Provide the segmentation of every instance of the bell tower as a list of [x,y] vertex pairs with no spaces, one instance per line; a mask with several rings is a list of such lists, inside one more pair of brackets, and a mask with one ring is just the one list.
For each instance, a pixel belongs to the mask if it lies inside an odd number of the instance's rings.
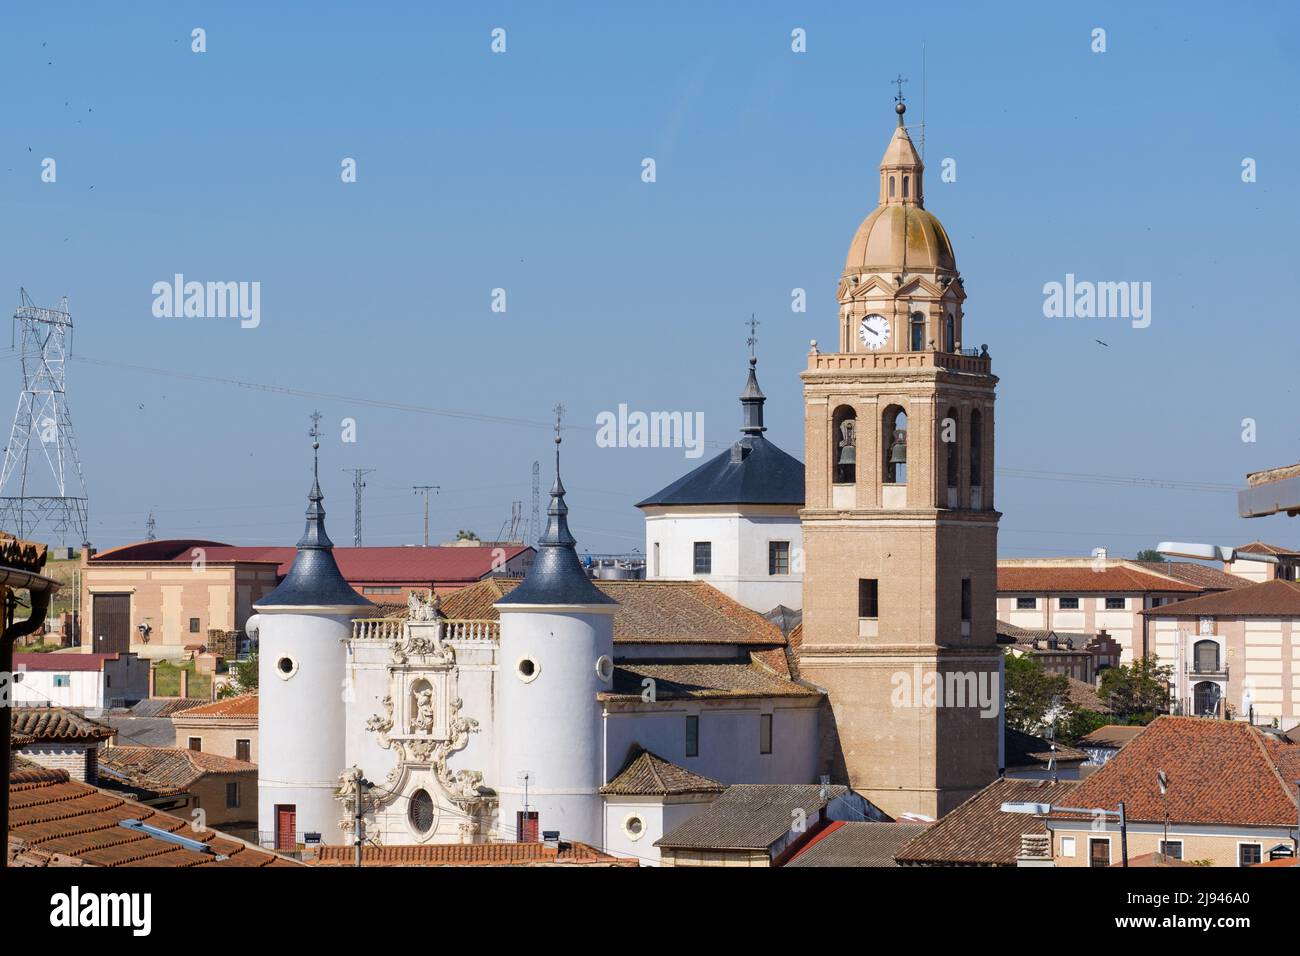
[[905,103],[898,96],[898,123],[880,165],[879,204],[855,232],[839,287],[839,351],[825,354],[813,343],[803,374],[806,436],[806,496],[802,516],[805,556],[801,675],[829,691],[829,718],[822,726],[822,764],[829,772],[893,816],[910,811],[940,817],[995,778],[1001,763],[1002,689],[1000,652],[996,643],[996,539],[999,514],[993,507],[995,385],[988,350],[962,347],[964,287],[947,234],[937,218],[924,208],[923,164],[904,126]]

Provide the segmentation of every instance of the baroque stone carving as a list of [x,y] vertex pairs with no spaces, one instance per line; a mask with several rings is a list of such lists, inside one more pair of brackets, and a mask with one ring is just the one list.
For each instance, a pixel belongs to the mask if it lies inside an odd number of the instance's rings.
[[408,596],[408,612],[410,621],[425,622],[436,620],[442,617],[440,597],[430,591],[427,598],[422,597],[414,592]]

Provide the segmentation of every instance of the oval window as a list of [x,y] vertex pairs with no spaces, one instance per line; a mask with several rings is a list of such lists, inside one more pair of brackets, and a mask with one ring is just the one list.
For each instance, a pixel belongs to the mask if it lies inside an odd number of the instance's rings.
[[624,819],[623,827],[625,834],[633,841],[638,840],[644,835],[646,827],[644,819],[639,815],[634,813],[629,815]]
[[420,789],[411,797],[409,807],[409,817],[412,827],[420,834],[428,833],[433,828],[435,813],[433,799],[427,791]]
[[283,680],[288,680],[296,674],[298,669],[298,662],[290,656],[284,655],[279,658],[276,662],[276,673],[279,678]]
[[540,667],[535,660],[529,657],[524,657],[517,662],[516,669],[516,673],[520,680],[526,683],[533,681],[538,675],[540,671]]
[[603,655],[596,661],[595,668],[598,676],[602,681],[607,682],[611,681],[614,673],[614,664],[611,658],[607,655]]

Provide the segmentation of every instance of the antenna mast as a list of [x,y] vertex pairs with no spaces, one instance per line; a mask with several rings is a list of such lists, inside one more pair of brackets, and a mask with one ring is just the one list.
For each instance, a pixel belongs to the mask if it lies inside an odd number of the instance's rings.
[[372,473],[377,470],[373,468],[357,468],[353,469],[341,469],[346,472],[354,473],[355,508],[354,513],[354,547],[360,547],[362,542],[362,489],[366,486],[363,477],[367,474]]
[[[74,534],[81,545],[88,543],[88,498],[68,408],[64,365],[70,352],[72,322],[65,295],[57,309],[36,307],[25,289],[20,289],[20,304],[13,315],[15,332],[20,338],[20,354],[23,382],[0,475],[0,527],[14,532],[21,538],[44,533],[66,544],[68,533]],[[48,468],[48,477],[38,463],[43,458]]]
[[538,461],[534,461],[532,465],[532,505],[531,516],[528,530],[530,543],[533,547],[537,546],[540,534],[540,466]]

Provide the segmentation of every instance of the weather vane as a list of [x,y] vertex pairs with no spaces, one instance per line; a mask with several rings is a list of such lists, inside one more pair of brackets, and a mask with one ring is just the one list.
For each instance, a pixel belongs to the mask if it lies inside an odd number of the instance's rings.
[[890,82],[898,86],[898,91],[895,98],[897,103],[904,104],[904,96],[902,90],[902,84],[908,82],[907,78],[903,78],[900,73],[894,81]]
[[756,358],[755,349],[757,341],[757,336],[756,332],[757,328],[760,323],[752,312],[751,317],[746,324],[750,327],[750,334],[747,341],[751,354],[751,359]]
[[314,473],[318,475],[318,452],[320,445],[320,437],[319,422],[323,417],[318,410],[314,410],[310,417],[313,423],[308,436],[312,438],[312,445],[314,456]]
[[567,410],[563,404],[557,403],[553,408],[555,415],[555,441],[558,445],[561,440],[560,434],[562,426],[562,420],[563,416]]

